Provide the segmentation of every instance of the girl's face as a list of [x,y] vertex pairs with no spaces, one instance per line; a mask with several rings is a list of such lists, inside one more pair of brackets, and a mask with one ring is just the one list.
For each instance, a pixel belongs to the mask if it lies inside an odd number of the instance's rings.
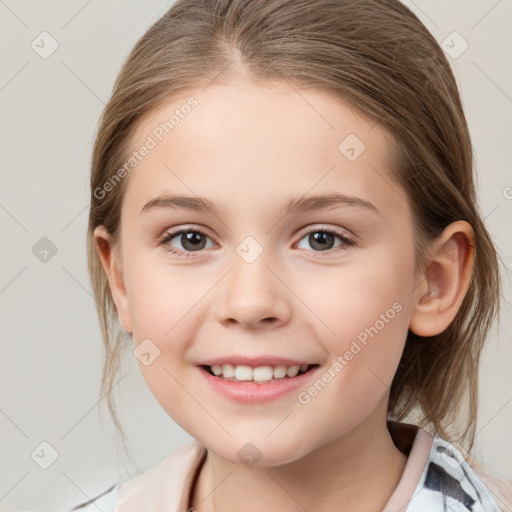
[[[355,113],[347,104],[316,90],[301,91],[282,84],[264,87],[244,82],[216,83],[174,99],[144,120],[132,142],[133,158],[121,214],[120,266],[124,285],[113,292],[121,321],[127,332],[132,332],[140,369],[151,391],[170,416],[195,438],[226,461],[271,466],[296,460],[365,426],[370,430],[384,429],[389,389],[404,347],[419,276],[415,267],[412,217],[405,193],[391,177],[390,137],[377,126]],[[295,377],[282,377],[283,365],[292,376],[296,366],[309,365],[310,370]],[[236,378],[210,375],[207,368],[230,375],[230,363],[234,367]],[[264,382],[232,380],[253,377]]]

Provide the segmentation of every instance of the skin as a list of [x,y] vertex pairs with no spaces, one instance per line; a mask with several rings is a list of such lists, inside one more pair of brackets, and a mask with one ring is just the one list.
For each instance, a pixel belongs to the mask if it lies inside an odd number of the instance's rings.
[[[474,255],[472,227],[462,221],[451,224],[431,246],[426,276],[419,271],[414,258],[413,219],[405,192],[391,179],[389,153],[391,138],[383,129],[359,115],[348,104],[319,91],[301,92],[283,83],[257,85],[241,79],[189,91],[146,117],[133,137],[132,148],[139,148],[156,126],[193,95],[199,103],[130,173],[122,205],[120,243],[115,248],[102,225],[95,230],[97,249],[106,272],[123,329],[133,334],[134,346],[149,338],[161,352],[149,366],[138,363],[146,383],[167,414],[209,450],[192,493],[191,506],[201,512],[238,510],[241,502],[246,510],[381,511],[396,487],[408,459],[394,445],[385,424],[389,391],[409,329],[425,337],[442,332],[454,318],[468,287]],[[251,355],[271,354],[318,363],[321,375],[350,347],[353,340],[397,302],[402,308],[308,405],[300,404],[295,391],[270,402],[250,405],[232,402],[205,384],[196,365],[206,359],[230,354]],[[334,192],[358,197],[373,204],[378,212],[355,205],[285,215],[279,210],[290,197]],[[141,214],[144,204],[164,193],[205,197],[218,206],[218,215],[172,208],[157,208]],[[171,229],[205,229],[203,249],[189,249],[189,258],[170,253],[169,248],[187,251],[179,235],[164,246],[158,244]],[[327,251],[318,250],[303,228],[319,231],[337,229],[355,242],[352,246],[335,237]],[[350,134],[356,134],[367,148],[355,161],[349,161],[337,147]],[[236,253],[237,245],[251,235],[264,251],[250,264]],[[254,467],[243,466],[236,453],[249,441],[262,453]]]

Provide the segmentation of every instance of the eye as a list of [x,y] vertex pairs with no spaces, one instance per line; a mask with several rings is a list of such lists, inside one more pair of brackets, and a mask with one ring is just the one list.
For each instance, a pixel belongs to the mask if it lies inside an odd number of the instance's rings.
[[197,228],[193,229],[182,229],[167,233],[163,239],[158,243],[161,245],[168,251],[181,257],[190,257],[192,252],[198,252],[206,248],[216,245],[213,241],[211,246],[206,246],[207,239],[211,241],[205,232]]
[[[185,229],[184,228],[167,233],[159,243],[167,251],[180,257],[193,257],[191,253],[217,246],[205,232],[198,228],[193,228]],[[344,250],[351,246],[356,245],[356,242],[345,233],[340,230],[319,228],[313,228],[301,233],[302,237],[299,241],[299,248],[304,249],[308,248],[301,245],[303,239],[312,248],[315,253],[325,253],[332,254],[333,249]],[[336,245],[336,238],[341,242]],[[208,240],[212,243],[207,245]]]
[[[300,246],[301,242],[305,240],[315,252],[329,252],[331,255],[332,249],[339,248],[338,250],[344,250],[349,246],[353,246],[357,243],[345,233],[339,230],[319,228],[317,227],[302,233],[303,237],[299,240],[299,248],[308,248]],[[336,239],[340,240],[339,244],[334,246]]]

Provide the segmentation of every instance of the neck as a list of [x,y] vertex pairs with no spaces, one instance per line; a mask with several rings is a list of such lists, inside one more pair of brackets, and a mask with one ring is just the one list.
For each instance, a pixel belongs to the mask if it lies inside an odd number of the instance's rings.
[[397,485],[403,472],[407,457],[396,448],[387,429],[385,415],[376,423],[369,417],[351,431],[298,460],[284,465],[270,468],[247,467],[228,463],[209,451],[193,490],[191,504],[198,512],[230,512],[239,511],[242,502],[244,512],[268,511],[293,512],[303,510],[351,512],[381,512]]

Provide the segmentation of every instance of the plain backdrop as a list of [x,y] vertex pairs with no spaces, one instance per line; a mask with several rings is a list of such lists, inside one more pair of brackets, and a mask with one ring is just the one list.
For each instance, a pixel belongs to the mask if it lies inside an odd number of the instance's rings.
[[[97,122],[123,60],[142,33],[165,12],[172,2],[131,0],[6,0],[0,2],[1,66],[0,81],[2,178],[0,196],[0,219],[2,231],[0,290],[1,321],[0,470],[0,511],[65,510],[107,489],[113,482],[130,477],[155,465],[178,446],[192,439],[165,414],[145,385],[133,356],[126,361],[117,388],[120,415],[132,448],[133,462],[122,456],[99,386],[103,357],[101,337],[86,266],[86,232],[89,198],[88,182],[91,149]],[[458,80],[475,149],[482,210],[506,267],[511,264],[512,162],[511,126],[512,112],[512,2],[508,0],[405,0],[439,42],[448,41],[452,54],[449,58]],[[512,365],[510,275],[504,270],[504,301],[499,328],[492,329],[481,368],[480,406],[476,450],[477,458],[491,470],[512,480]]]

